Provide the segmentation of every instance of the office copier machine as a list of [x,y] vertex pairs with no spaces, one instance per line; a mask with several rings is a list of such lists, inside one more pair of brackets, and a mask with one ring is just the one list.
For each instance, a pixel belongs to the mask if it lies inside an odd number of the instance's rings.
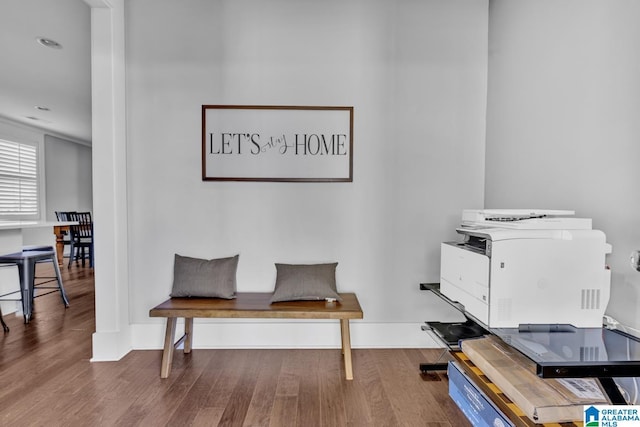
[[461,242],[446,242],[441,244],[441,274],[440,291],[445,297],[462,305],[466,314],[487,328],[509,328],[529,324],[569,324],[579,327],[601,327],[603,317],[610,295],[610,271],[606,265],[605,256],[612,252],[603,232],[591,229],[591,219],[573,218],[574,211],[540,210],[464,210],[460,227],[456,230],[462,237]]

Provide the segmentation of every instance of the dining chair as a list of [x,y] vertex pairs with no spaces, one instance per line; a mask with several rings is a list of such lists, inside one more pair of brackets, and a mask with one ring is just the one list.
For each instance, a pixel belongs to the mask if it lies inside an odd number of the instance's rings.
[[82,262],[82,266],[85,267],[85,260],[89,258],[89,267],[92,268],[94,264],[94,255],[93,224],[90,212],[69,212],[69,221],[77,222],[79,224],[70,226],[70,253],[68,269],[75,260],[76,264],[80,258]]
[[57,221],[70,221],[70,214],[77,213],[74,211],[56,211],[55,213]]
[[[71,221],[69,218],[71,213],[76,213],[73,211],[56,211],[55,213],[57,221],[62,222]],[[63,245],[63,248],[70,245],[70,241],[69,232],[67,231],[63,231],[64,236],[65,236],[62,241]]]

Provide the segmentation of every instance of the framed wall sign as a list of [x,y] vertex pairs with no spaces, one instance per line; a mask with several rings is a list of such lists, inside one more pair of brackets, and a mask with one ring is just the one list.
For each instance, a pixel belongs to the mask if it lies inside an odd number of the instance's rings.
[[202,105],[202,180],[207,181],[270,181],[293,182],[353,182],[353,107],[293,106],[249,106],[227,105]]

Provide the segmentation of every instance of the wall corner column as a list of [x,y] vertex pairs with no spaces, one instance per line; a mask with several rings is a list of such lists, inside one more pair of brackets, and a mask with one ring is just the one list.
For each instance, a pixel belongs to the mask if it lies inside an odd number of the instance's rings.
[[95,306],[96,330],[93,336],[93,350],[92,361],[119,360],[132,349],[129,313],[129,283],[127,216],[127,169],[126,148],[124,8],[124,0],[85,0],[91,7],[92,125],[93,191],[93,201],[95,244]]

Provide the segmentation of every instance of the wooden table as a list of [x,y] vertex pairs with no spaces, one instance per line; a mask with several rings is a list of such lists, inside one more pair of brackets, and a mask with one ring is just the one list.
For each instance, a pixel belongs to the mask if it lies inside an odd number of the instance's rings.
[[[198,298],[172,298],[151,309],[149,313],[150,317],[166,317],[167,321],[161,371],[161,378],[167,378],[170,373],[174,351],[179,344],[184,342],[184,353],[190,353],[192,346],[193,318],[273,318],[312,319],[333,319],[340,320],[341,330],[341,343],[345,367],[345,375],[347,380],[353,380],[349,319],[363,319],[363,313],[355,293],[341,293],[342,302],[312,301],[296,301],[269,303],[273,293],[237,293],[236,299]],[[180,339],[174,342],[175,338],[176,323],[178,318],[185,318],[185,333]]]
[[56,237],[56,253],[59,267],[64,265],[64,237],[69,235],[70,230],[70,226],[78,224],[77,222],[60,222],[58,223],[54,223],[53,227],[54,233]]

